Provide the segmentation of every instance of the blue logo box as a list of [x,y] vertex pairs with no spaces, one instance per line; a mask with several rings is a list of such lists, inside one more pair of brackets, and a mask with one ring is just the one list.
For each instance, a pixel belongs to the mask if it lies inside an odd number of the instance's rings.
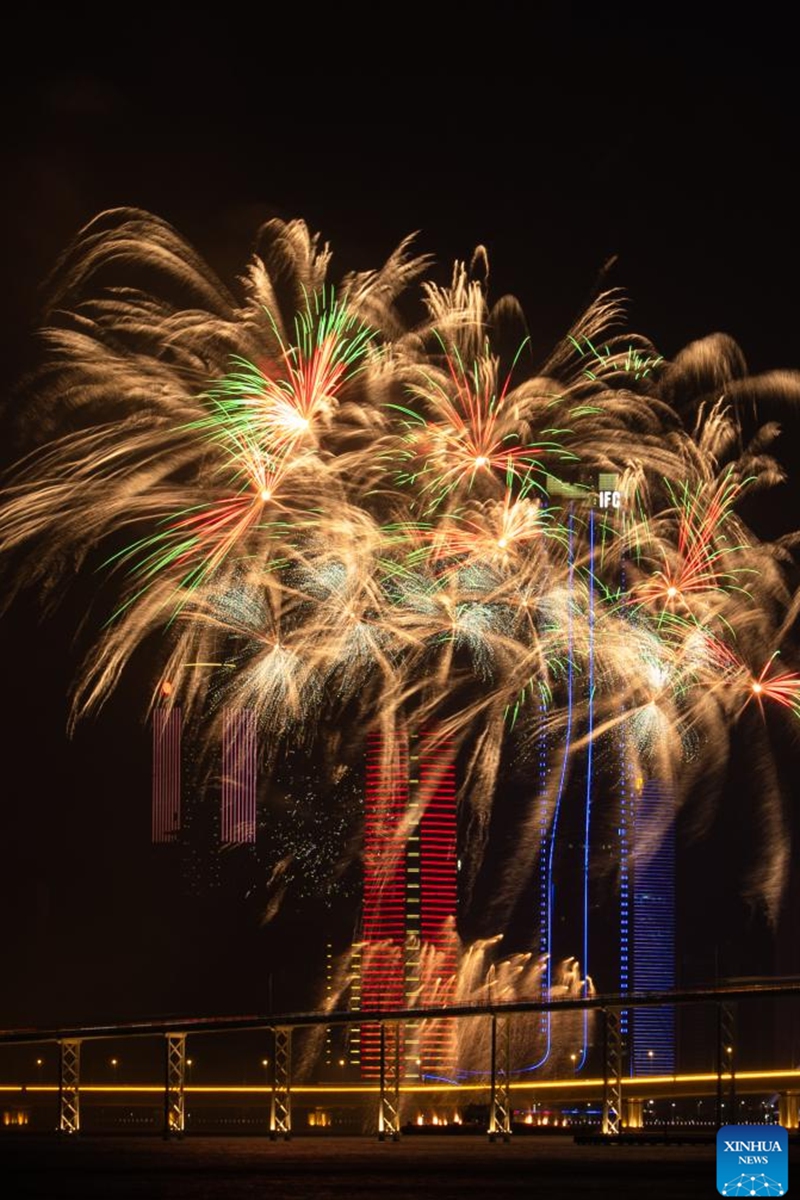
[[717,1136],[717,1191],[724,1196],[784,1196],[788,1191],[788,1134],[785,1128],[775,1125],[729,1125],[719,1129]]

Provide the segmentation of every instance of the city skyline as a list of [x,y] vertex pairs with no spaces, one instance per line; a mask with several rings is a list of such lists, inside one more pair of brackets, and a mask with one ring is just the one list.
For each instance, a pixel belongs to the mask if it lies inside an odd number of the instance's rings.
[[[79,657],[70,648],[76,627],[95,600],[96,581],[90,578],[78,587],[70,607],[45,626],[23,601],[5,621],[7,654],[20,688],[6,731],[19,804],[7,810],[8,840],[20,849],[10,874],[8,902],[19,928],[12,936],[13,960],[39,993],[47,972],[28,956],[33,944],[44,962],[59,961],[73,982],[66,1001],[76,1018],[127,1004],[143,1011],[198,1008],[205,993],[213,1007],[241,1004],[250,995],[266,996],[271,972],[273,994],[290,1000],[294,984],[263,967],[294,940],[291,921],[275,933],[260,924],[269,898],[239,885],[233,851],[214,868],[216,886],[191,899],[183,872],[178,896],[171,865],[149,865],[149,735],[136,716],[133,682],[95,727],[84,728],[67,744],[65,694]],[[756,182],[746,181],[736,212],[750,212],[741,268],[725,264],[727,231],[717,206],[686,201],[670,225],[666,197],[637,215],[631,198],[618,215],[606,201],[584,227],[577,218],[585,203],[572,198],[575,235],[566,250],[541,233],[530,234],[521,184],[510,225],[495,190],[454,214],[445,193],[456,176],[441,168],[428,209],[405,194],[392,206],[369,205],[370,223],[356,221],[358,181],[355,177],[344,198],[329,203],[306,198],[312,183],[289,144],[281,152],[292,165],[291,182],[254,179],[242,166],[229,177],[230,202],[224,187],[198,205],[195,181],[170,191],[155,179],[134,181],[136,161],[110,181],[89,133],[75,133],[81,144],[71,164],[58,166],[62,180],[77,180],[71,200],[49,225],[19,288],[20,305],[7,329],[9,382],[39,352],[31,333],[21,343],[23,314],[32,329],[35,289],[80,223],[108,204],[135,198],[179,224],[200,225],[198,244],[236,271],[261,215],[305,216],[332,241],[341,270],[351,250],[364,266],[419,224],[420,250],[437,252],[439,279],[446,279],[450,257],[468,258],[477,242],[489,241],[493,295],[522,291],[524,307],[539,321],[532,334],[542,350],[568,326],[610,254],[621,252],[608,280],[625,284],[634,308],[629,324],[647,334],[668,354],[720,325],[737,339],[756,369],[794,366],[792,304],[785,301],[792,274],[788,208],[770,224]],[[719,888],[728,892],[707,924],[718,925],[724,912],[742,919],[748,908],[736,895],[753,866],[737,833],[717,828]],[[88,941],[77,964],[64,963],[63,912],[75,862],[81,866],[78,893]],[[788,531],[797,482],[790,478],[783,503],[755,506],[755,517],[775,532]],[[56,162],[53,130],[39,117],[37,158],[15,148],[22,173]],[[84,90],[88,126],[111,119],[118,93]],[[751,960],[770,955],[768,927],[756,909],[750,928]],[[554,134],[548,141],[567,177],[578,185],[584,171]],[[329,908],[301,899],[294,932],[313,929]],[[691,154],[702,181],[724,191],[698,143]],[[169,927],[186,929],[187,913],[195,944],[175,952]],[[645,195],[654,168],[637,160],[640,184],[625,194]],[[342,937],[355,901],[352,895],[331,920]],[[797,452],[792,413],[787,413],[788,432],[781,445],[787,461]],[[437,153],[415,158],[409,149],[407,164],[437,172]],[[57,129],[65,90],[55,90],[47,120]],[[778,771],[790,771],[794,746],[779,747]],[[714,964],[711,949],[694,975],[706,979]],[[698,931],[689,955],[699,958],[707,945]],[[156,980],[144,981],[151,961],[159,962]],[[726,794],[727,811],[735,812],[742,799]],[[597,170],[613,177],[612,153]],[[209,929],[218,959],[207,963]],[[672,201],[683,197],[675,182],[666,185]],[[29,1000],[45,1018],[47,998]],[[27,1004],[9,1015],[9,1024],[23,1019]],[[545,226],[552,213],[546,202],[538,218]],[[761,237],[774,249],[765,266]],[[362,177],[374,178],[366,150]],[[780,147],[780,119],[769,136]],[[9,409],[9,424],[19,430],[18,414]],[[537,302],[537,274],[547,299]],[[510,941],[521,947],[525,937],[512,931]],[[511,799],[517,786],[512,777],[505,786]],[[684,129],[688,137],[690,106],[686,104]],[[760,102],[772,113],[769,90]],[[687,829],[701,817],[685,814]],[[100,897],[113,896],[110,913]],[[318,967],[307,969],[307,988]],[[477,886],[492,890],[488,876]],[[228,992],[218,982],[227,974]]]

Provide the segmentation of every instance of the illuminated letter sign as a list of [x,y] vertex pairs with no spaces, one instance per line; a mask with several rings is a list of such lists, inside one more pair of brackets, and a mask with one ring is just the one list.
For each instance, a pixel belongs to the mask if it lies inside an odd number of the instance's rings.
[[621,493],[617,490],[602,490],[598,492],[599,500],[599,507],[604,508],[612,507],[615,509],[620,509],[622,500]]

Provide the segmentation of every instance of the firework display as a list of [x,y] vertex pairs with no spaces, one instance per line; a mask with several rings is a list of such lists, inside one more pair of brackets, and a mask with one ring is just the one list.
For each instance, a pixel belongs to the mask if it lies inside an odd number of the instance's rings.
[[[800,675],[794,670],[790,637],[796,609],[788,568],[792,537],[768,544],[750,530],[741,512],[751,494],[783,478],[770,447],[779,430],[752,418],[761,405],[799,388],[789,373],[748,378],[739,348],[721,334],[698,342],[666,362],[645,338],[621,333],[621,302],[615,293],[602,294],[542,364],[534,364],[521,308],[509,297],[489,306],[482,252],[470,267],[457,262],[448,286],[421,279],[429,266],[403,243],[380,269],[332,278],[330,250],[300,222],[270,221],[262,230],[238,297],[229,292],[174,230],[150,214],[124,209],[102,215],[83,230],[54,274],[45,364],[31,384],[29,420],[39,441],[6,482],[0,550],[25,564],[9,588],[35,585],[47,593],[83,567],[103,570],[96,635],[74,694],[73,719],[101,708],[135,655],[151,664],[152,688],[141,704],[167,729],[169,708],[180,709],[183,738],[229,750],[246,713],[246,789],[241,747],[227,769],[228,786],[245,796],[226,840],[254,839],[255,744],[259,781],[268,781],[282,748],[329,740],[326,762],[340,769],[343,745],[378,737],[386,779],[395,769],[390,750],[416,729],[434,729],[458,766],[459,802],[465,817],[464,887],[480,866],[503,752],[511,742],[533,779],[546,744],[552,822],[565,775],[578,751],[623,743],[636,769],[682,798],[702,774],[709,792],[722,780],[731,731],[744,724],[754,754],[768,754],[770,721],[800,714]],[[773,908],[784,880],[776,809],[766,781],[760,797],[773,858],[757,884]],[[542,839],[542,808],[532,803],[528,834],[503,881],[510,894],[524,885]],[[409,324],[403,313],[418,289],[421,318]]]

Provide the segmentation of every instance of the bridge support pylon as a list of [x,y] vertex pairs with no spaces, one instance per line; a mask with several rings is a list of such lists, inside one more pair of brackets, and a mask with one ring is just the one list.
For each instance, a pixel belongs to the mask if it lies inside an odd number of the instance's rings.
[[603,1036],[604,1058],[603,1097],[601,1133],[607,1137],[618,1137],[621,1131],[622,1107],[622,1035],[620,1023],[620,1012],[617,1008],[603,1009]]
[[287,1141],[291,1139],[291,1085],[292,1063],[292,1027],[275,1027],[274,1032],[274,1068],[270,1118],[270,1136],[273,1141],[282,1138]]
[[378,1121],[378,1140],[400,1141],[400,1026],[398,1022],[380,1022],[380,1087]]
[[488,1136],[490,1143],[500,1139],[505,1142],[509,1142],[512,1131],[512,1114],[510,1094],[510,1017],[492,1014],[491,1020],[490,1101]]
[[716,1123],[718,1127],[737,1123],[736,1103],[735,1063],[736,1009],[733,1003],[719,1002],[717,1008],[717,1074]]
[[78,1134],[80,1129],[80,1053],[81,1043],[80,1039],[64,1039],[59,1042],[59,1085],[58,1089],[59,1103],[59,1132],[63,1134]]
[[186,1068],[186,1035],[182,1033],[167,1033],[165,1041],[165,1082],[164,1105],[164,1138],[182,1137],[185,1130],[185,1090]]

